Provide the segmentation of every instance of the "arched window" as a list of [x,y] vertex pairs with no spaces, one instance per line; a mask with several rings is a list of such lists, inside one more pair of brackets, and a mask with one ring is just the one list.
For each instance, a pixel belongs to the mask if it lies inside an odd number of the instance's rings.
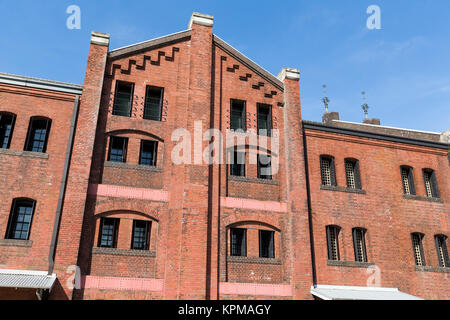
[[13,132],[16,118],[16,115],[6,112],[0,112],[0,149],[9,149]]
[[423,250],[423,246],[422,244],[424,235],[420,233],[412,233],[411,235],[415,261],[416,266],[425,266],[425,259]]
[[359,161],[355,159],[345,159],[345,169],[346,175],[347,187],[353,189],[362,189],[361,182],[359,165]]
[[337,185],[336,181],[335,166],[334,157],[326,155],[322,155],[321,154],[320,159],[321,177],[323,186],[335,186]]
[[423,174],[425,186],[426,196],[430,198],[439,198],[439,194],[436,177],[435,172],[434,170],[430,169],[423,169]]
[[450,267],[450,260],[449,256],[446,242],[447,242],[448,237],[444,235],[436,235],[435,238],[436,246],[438,257],[440,267],[446,267],[446,268]]
[[31,117],[28,131],[27,138],[24,150],[26,151],[35,152],[45,153],[47,149],[48,138],[49,136],[52,120],[47,118],[41,117]]
[[401,166],[401,177],[403,186],[404,194],[407,195],[414,195],[416,194],[415,189],[413,175],[413,170],[411,167],[405,166]]
[[6,239],[21,240],[29,240],[29,238],[35,207],[36,201],[31,199],[14,199],[12,205],[11,212],[10,216],[7,230]]
[[326,228],[327,236],[328,258],[330,260],[338,261],[340,260],[339,247],[339,242],[338,238],[340,230],[340,227],[332,225],[333,226],[327,226]]
[[355,261],[360,262],[367,262],[367,256],[365,238],[366,230],[362,228],[354,228],[353,231],[354,250],[355,254]]

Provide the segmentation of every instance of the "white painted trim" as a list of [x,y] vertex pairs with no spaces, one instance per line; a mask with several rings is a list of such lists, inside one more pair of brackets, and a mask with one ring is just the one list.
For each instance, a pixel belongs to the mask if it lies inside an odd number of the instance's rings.
[[192,24],[197,24],[205,26],[212,27],[214,23],[214,17],[210,15],[203,14],[195,12],[194,12],[191,17],[191,18],[189,22],[188,29],[190,29],[192,28]]
[[394,127],[378,125],[363,123],[359,123],[346,121],[338,120],[331,120],[334,122],[339,122],[343,123],[354,124],[358,125],[375,127],[380,128],[385,128],[399,130],[416,132],[421,133],[433,134],[437,135],[441,135],[441,133],[426,131],[410,129]]

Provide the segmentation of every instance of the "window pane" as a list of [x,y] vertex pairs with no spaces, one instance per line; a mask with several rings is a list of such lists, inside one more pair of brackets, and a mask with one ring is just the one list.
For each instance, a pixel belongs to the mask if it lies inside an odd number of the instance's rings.
[[231,128],[232,130],[236,130],[240,129],[244,131],[246,130],[246,126],[245,107],[245,102],[242,101],[232,100],[231,105]]
[[424,266],[424,263],[422,253],[422,241],[421,236],[417,234],[413,234],[412,237],[414,253],[415,258],[415,262],[417,266]]
[[28,240],[34,208],[34,202],[30,201],[15,201],[13,205],[14,206],[12,212],[13,216],[11,220],[11,225],[10,225],[8,238],[18,240]]
[[117,82],[114,102],[113,111],[113,115],[124,116],[130,117],[134,85],[131,83]]
[[258,155],[258,178],[261,179],[272,180],[271,160],[271,156],[263,155]]
[[141,165],[156,166],[157,153],[157,149],[158,143],[155,141],[149,141],[143,140],[145,141],[141,141],[141,148],[140,163]]
[[322,185],[329,186],[333,185],[332,184],[331,179],[331,159],[322,157],[320,161],[321,161],[321,169]]
[[162,88],[147,86],[144,110],[144,119],[157,121],[161,121],[161,117],[163,97],[164,89]]
[[349,188],[355,189],[356,188],[355,169],[355,163],[351,161],[346,161],[345,163],[347,186]]
[[367,262],[366,259],[366,254],[364,236],[364,230],[360,229],[355,229],[354,232],[355,255],[356,261],[361,262]]
[[230,231],[231,243],[231,256],[246,256],[246,229],[231,229]]
[[110,147],[109,160],[107,161],[118,162],[126,162],[126,151],[128,139],[127,138],[119,137],[111,137],[110,140]]
[[48,131],[50,127],[50,120],[46,119],[32,119],[30,123],[30,127],[29,129],[27,145],[25,151],[36,152],[46,152],[46,148],[47,142]]
[[270,105],[258,104],[258,134],[261,135],[267,136],[271,136],[272,125],[271,112],[271,107]]
[[9,148],[10,144],[13,127],[15,118],[15,116],[6,114],[0,114],[0,148],[7,149]]
[[231,165],[230,174],[233,176],[245,176],[245,152],[240,152],[234,151],[232,154],[233,159],[233,163]]
[[118,223],[118,219],[108,218],[102,218],[101,223],[101,225],[99,247],[114,248],[116,245],[116,236]]
[[132,249],[135,250],[147,250],[149,249],[149,245],[150,231],[151,222],[145,221],[134,221],[133,224]]
[[338,229],[339,228],[330,226],[331,227],[327,227],[328,247],[329,256],[329,260],[339,260],[338,238]]
[[268,231],[260,230],[259,234],[260,242],[260,257],[263,258],[274,258],[274,232],[272,231]]

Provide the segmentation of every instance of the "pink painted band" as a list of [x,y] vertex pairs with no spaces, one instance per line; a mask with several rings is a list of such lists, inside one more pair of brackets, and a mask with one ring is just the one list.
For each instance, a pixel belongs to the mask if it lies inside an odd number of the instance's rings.
[[227,197],[221,197],[221,207],[233,208],[246,209],[263,211],[280,212],[287,212],[287,203],[283,203],[270,201],[264,201],[248,199],[237,198]]
[[222,295],[234,295],[257,296],[261,296],[284,297],[292,297],[292,287],[289,285],[265,284],[245,283],[239,283],[221,282],[219,285],[219,293]]
[[163,291],[164,285],[164,280],[156,279],[132,278],[103,277],[93,276],[83,276],[81,280],[82,288],[89,289],[116,290],[122,290],[145,291]]
[[152,189],[138,188],[122,186],[108,185],[101,184],[99,185],[94,184],[90,184],[88,190],[88,194],[91,195],[104,196],[120,198],[126,198],[148,200],[163,202],[168,202],[169,195],[167,191]]

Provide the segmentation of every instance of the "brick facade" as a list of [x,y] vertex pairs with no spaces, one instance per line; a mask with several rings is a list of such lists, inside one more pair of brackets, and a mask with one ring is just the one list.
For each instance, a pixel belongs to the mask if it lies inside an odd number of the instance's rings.
[[[435,135],[338,122],[338,114],[319,124],[302,120],[298,70],[284,68],[278,77],[274,77],[213,34],[212,17],[194,13],[188,30],[158,39],[110,51],[108,34],[92,33],[84,86],[63,91],[59,85],[46,82],[45,89],[0,80],[0,111],[15,113],[16,121],[9,149],[0,149],[0,177],[3,186],[0,201],[0,233],[6,234],[13,198],[28,198],[36,201],[29,241],[0,239],[0,269],[46,270],[57,275],[57,281],[50,294],[50,299],[313,299],[310,289],[312,285],[368,286],[372,278],[376,286],[391,287],[427,299],[449,299],[449,268],[440,267],[434,241],[434,235],[449,235],[449,163],[446,146]],[[258,128],[258,103],[271,106],[272,127],[278,131],[262,146],[247,138],[240,146],[246,154],[245,177],[231,176],[229,165],[217,162],[207,164],[195,147],[211,152],[208,146],[213,142],[213,156],[224,157],[229,154],[225,136],[203,137],[205,130],[216,129],[224,133],[231,127],[231,100],[245,101],[245,127],[249,132]],[[52,120],[47,152],[22,152],[31,116],[44,116]],[[144,119],[147,86],[163,88],[160,121]],[[133,84],[132,102],[129,116],[114,115],[118,83]],[[345,159],[358,159],[362,189],[357,190],[346,188]],[[320,160],[321,155],[334,156],[336,186],[322,186]],[[365,228],[367,262],[355,262],[352,228]],[[132,250],[134,221],[144,222],[149,226],[147,250]],[[330,225],[339,226],[339,261],[328,260],[326,229]],[[257,156],[270,155],[277,168],[270,180],[258,178],[258,166],[250,161]],[[246,256],[231,256],[231,228],[246,229]],[[424,234],[423,244],[426,266],[415,267],[411,238],[413,231]],[[402,164],[414,168],[415,196],[404,196],[400,171]],[[118,222],[113,248],[103,247],[100,234],[104,219]],[[425,168],[434,170],[440,197],[427,198],[422,173]],[[143,140],[157,142],[155,166],[140,164]],[[113,138],[126,138],[126,162],[110,161]],[[260,257],[260,231],[273,232],[273,257]],[[182,153],[189,163],[176,163],[173,156],[189,134],[192,151]],[[182,128],[184,136],[177,142],[173,133]],[[30,290],[19,290],[24,298],[29,298]],[[79,268],[81,277],[75,277],[75,265]],[[0,298],[7,294],[6,289],[0,289]],[[53,260],[52,242],[56,247]]]

